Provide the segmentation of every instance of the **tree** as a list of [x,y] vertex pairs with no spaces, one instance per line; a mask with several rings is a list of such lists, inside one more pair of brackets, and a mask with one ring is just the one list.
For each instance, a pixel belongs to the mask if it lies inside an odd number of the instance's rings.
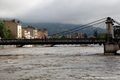
[[3,38],[4,38],[5,34],[4,36],[4,24],[1,20],[0,22],[0,37]]
[[61,39],[65,39],[65,38],[64,34],[62,37],[61,35]]
[[97,38],[98,34],[97,30],[95,30],[93,35],[95,35],[93,36]]
[[10,30],[6,29],[6,28],[3,21],[0,21],[0,37],[6,39],[12,38],[12,35]]
[[98,36],[98,38],[106,39],[106,33],[99,33]]
[[84,34],[84,38],[88,38],[87,34],[85,32]]

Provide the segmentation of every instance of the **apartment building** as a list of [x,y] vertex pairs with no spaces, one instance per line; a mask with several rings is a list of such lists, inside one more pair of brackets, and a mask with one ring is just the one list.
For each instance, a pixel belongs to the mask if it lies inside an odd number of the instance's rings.
[[26,27],[23,27],[22,30],[22,38],[25,39],[30,39],[31,38],[30,33],[31,32],[27,30]]
[[25,38],[33,39],[38,38],[38,34],[37,31],[38,33],[37,29],[31,26],[27,26],[29,27],[23,27],[22,31],[23,29],[22,33],[23,33],[22,37]]
[[46,39],[48,37],[48,33],[47,29],[38,29],[38,39]]
[[4,22],[6,29],[10,30],[13,37],[14,38],[18,39],[21,38],[22,38],[22,27],[20,23],[21,22],[14,19],[12,20],[4,20]]
[[85,37],[84,34],[85,33],[79,32],[77,33],[66,35],[66,38],[84,38]]

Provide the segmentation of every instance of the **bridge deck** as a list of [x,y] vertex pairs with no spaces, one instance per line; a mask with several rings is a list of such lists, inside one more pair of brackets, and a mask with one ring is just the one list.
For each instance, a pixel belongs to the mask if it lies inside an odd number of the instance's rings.
[[0,45],[23,45],[36,44],[102,44],[106,42],[106,40],[104,39],[1,39],[0,41]]

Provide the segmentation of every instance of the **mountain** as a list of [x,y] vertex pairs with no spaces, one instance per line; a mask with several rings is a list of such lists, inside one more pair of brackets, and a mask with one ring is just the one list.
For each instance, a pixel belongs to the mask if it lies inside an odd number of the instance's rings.
[[[84,28],[80,26],[82,25],[68,24],[54,23],[23,23],[24,26],[26,26],[30,25],[37,28],[46,28],[48,31],[49,35],[56,33],[63,32],[61,31],[72,30],[70,29],[81,27],[78,29]],[[83,30],[79,30],[76,32],[81,32],[85,33],[89,35],[92,35],[93,34],[95,30],[99,32],[105,32],[105,30],[101,28],[97,28],[94,26],[89,26],[89,28],[81,29]],[[86,27],[85,25],[84,27]]]

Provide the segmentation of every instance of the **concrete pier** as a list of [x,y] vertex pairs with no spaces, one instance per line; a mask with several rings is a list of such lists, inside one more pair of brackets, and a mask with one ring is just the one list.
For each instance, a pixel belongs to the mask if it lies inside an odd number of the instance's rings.
[[118,42],[113,40],[114,38],[115,40],[114,31],[114,26],[113,28],[114,23],[113,25],[114,22],[112,18],[108,17],[106,21],[107,35],[106,39],[107,37],[106,42],[104,45],[104,54],[107,55],[113,55],[118,53],[116,52],[120,49],[119,44]]
[[118,53],[116,52],[120,49],[119,44],[115,44],[114,42],[114,44],[110,44],[109,42],[109,44],[107,43],[105,44],[104,45],[104,54],[107,55],[114,55]]

